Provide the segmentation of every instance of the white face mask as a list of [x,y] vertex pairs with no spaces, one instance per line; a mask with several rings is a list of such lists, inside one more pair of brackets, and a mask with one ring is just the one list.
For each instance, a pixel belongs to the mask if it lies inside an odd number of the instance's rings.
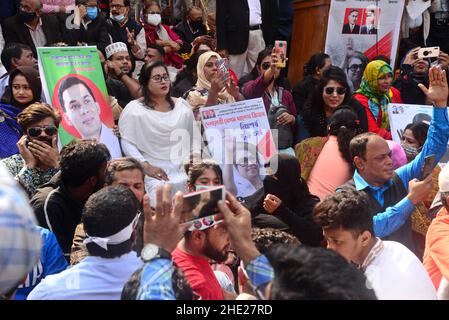
[[159,14],[147,14],[147,23],[151,25],[156,26],[160,24],[161,22],[161,15]]

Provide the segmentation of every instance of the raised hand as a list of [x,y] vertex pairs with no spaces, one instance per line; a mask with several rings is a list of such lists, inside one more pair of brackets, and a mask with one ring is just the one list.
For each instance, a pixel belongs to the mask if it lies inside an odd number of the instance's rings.
[[419,88],[424,92],[428,100],[432,101],[436,107],[441,107],[439,108],[447,107],[447,101],[449,92],[447,80],[446,75],[446,71],[438,67],[434,66],[429,69],[429,88],[427,88],[422,84],[418,84]]

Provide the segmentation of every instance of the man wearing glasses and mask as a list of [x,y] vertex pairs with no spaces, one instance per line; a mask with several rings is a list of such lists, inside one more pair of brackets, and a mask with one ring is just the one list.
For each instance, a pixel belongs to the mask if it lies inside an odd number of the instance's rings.
[[57,139],[58,127],[60,118],[49,105],[41,103],[34,103],[22,111],[18,116],[18,123],[24,134],[17,144],[20,153],[2,160],[8,170],[21,184],[25,189],[30,197],[31,197],[39,186],[47,182],[58,172],[59,164],[59,153],[57,145]]

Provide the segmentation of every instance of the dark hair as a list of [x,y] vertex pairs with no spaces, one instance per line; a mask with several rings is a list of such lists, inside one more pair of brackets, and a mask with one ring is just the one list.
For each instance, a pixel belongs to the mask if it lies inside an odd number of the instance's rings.
[[300,245],[294,245],[292,246],[277,246],[271,250],[267,256],[274,270],[275,276],[272,283],[270,300],[277,300],[375,300],[376,298],[374,291],[366,287],[366,278],[362,271],[350,264],[341,256],[336,252],[322,248],[317,248]]
[[[82,220],[87,237],[105,237],[113,235],[119,232],[130,224],[139,212],[139,204],[134,194],[129,188],[120,185],[118,186],[108,186],[101,189],[89,197],[84,207],[82,215]],[[108,244],[107,250],[94,243],[87,243],[86,247],[90,255],[106,258],[113,258],[118,257],[131,251],[134,237],[131,238],[119,244]]]
[[61,155],[60,165],[62,180],[66,186],[77,187],[82,185],[85,181],[91,177],[98,176],[101,166],[109,161],[111,157],[109,151],[105,145],[94,140],[87,140],[74,140],[70,143],[62,148],[60,155]]
[[344,105],[337,108],[331,116],[329,120],[329,135],[337,136],[339,150],[342,156],[347,163],[352,167],[353,163],[351,155],[349,149],[350,142],[352,138],[358,134],[360,130],[358,117],[352,109],[348,106]]
[[334,66],[329,66],[323,73],[317,85],[311,95],[310,100],[307,101],[305,105],[305,109],[303,117],[304,123],[310,132],[312,136],[327,136],[327,123],[325,109],[325,103],[323,97],[323,92],[325,87],[331,80],[335,81],[340,85],[345,88],[346,92],[342,104],[346,106],[351,98],[350,90],[346,75],[341,68]]
[[[172,278],[172,283],[173,289],[175,296],[175,300],[193,300],[193,292],[190,285],[181,269],[174,265],[173,269]],[[134,272],[124,285],[121,295],[121,300],[137,300],[140,287],[141,287],[141,276],[145,265]]]
[[[376,56],[369,61],[373,61],[378,60],[385,62],[389,65],[390,65],[391,61],[392,60],[388,57],[384,55],[378,55]],[[371,11],[374,12],[374,10]]]
[[325,53],[317,53],[313,55],[312,55],[309,60],[304,66],[304,77],[310,75],[315,75],[317,67],[319,69],[320,69],[324,67],[326,62],[326,59],[330,59],[329,55]]
[[365,68],[368,63],[369,62],[367,57],[361,52],[357,51],[355,51],[348,59],[346,67],[346,70],[348,70],[350,66],[350,61],[355,58],[361,60],[361,61],[363,65],[363,69],[365,69]]
[[[260,69],[263,60],[272,54],[273,46],[267,46],[266,48],[259,52],[255,65],[251,72],[251,80],[254,80],[259,77],[259,75],[258,66]],[[290,85],[286,83],[286,79],[282,76],[282,72],[277,79],[275,81],[275,85],[285,88],[289,88],[291,86]]]
[[147,45],[147,49],[149,49],[149,48],[157,50],[159,54],[160,54],[162,59],[165,57],[165,52],[163,48],[164,47],[160,47],[162,46],[155,44],[151,44],[151,43]]
[[[41,100],[42,86],[39,73],[36,68],[27,66],[22,66],[14,69],[10,74],[8,85],[2,98],[1,101],[15,106],[24,109],[28,106],[32,104]],[[24,76],[26,80],[31,89],[33,94],[33,98],[30,102],[25,105],[20,104],[19,102],[15,100],[12,89],[12,84],[14,80],[18,75]]]
[[330,229],[335,230],[340,228],[347,231],[350,231],[354,238],[357,237],[365,231],[369,231],[374,237],[373,221],[373,217],[370,211],[370,206],[368,196],[359,191],[344,189],[333,194],[329,195],[318,204],[314,209],[314,221],[324,229]]
[[449,192],[441,192],[440,196],[440,200],[444,208],[445,207],[448,211],[449,209],[449,205],[446,200],[449,196]]
[[273,246],[279,245],[283,245],[300,244],[299,240],[294,236],[284,231],[278,229],[270,228],[252,228],[252,235],[251,233],[252,240],[256,246],[259,252],[263,254],[267,253],[269,249]]
[[[158,67],[163,67],[168,74],[168,70],[164,62],[160,61],[155,61],[144,65],[140,74],[139,78],[139,82],[142,89],[143,95],[144,103],[149,109],[154,109],[153,103],[151,97],[151,93],[148,87],[148,85],[151,79],[151,75],[153,70]],[[174,103],[170,95],[170,90],[166,96],[166,100],[169,104],[171,109],[175,108],[174,107]]]
[[377,136],[378,135],[372,132],[366,132],[356,136],[352,139],[351,139],[349,147],[350,154],[352,159],[357,156],[363,158],[364,158],[366,154],[366,150],[369,139],[375,136]]
[[29,106],[19,113],[17,117],[17,121],[22,131],[26,132],[28,128],[37,123],[47,118],[52,118],[57,128],[59,126],[60,118],[59,114],[51,107],[47,104],[43,103],[34,103]]
[[112,160],[108,165],[106,171],[105,184],[110,185],[114,182],[116,173],[127,170],[139,170],[142,175],[142,180],[144,180],[145,175],[143,167],[139,161],[131,157],[123,157],[125,158],[120,158]]
[[68,77],[61,81],[59,88],[58,89],[58,97],[60,104],[60,105],[64,112],[66,112],[63,96],[64,91],[65,91],[71,87],[80,84],[84,86],[92,97],[96,103],[96,99],[93,93],[93,92],[85,82],[77,77]]
[[8,44],[7,44],[1,53],[1,61],[3,65],[9,74],[13,70],[12,61],[13,58],[18,59],[20,59],[24,50],[32,51],[32,49],[27,45],[19,43],[12,42]]
[[417,141],[419,145],[419,147],[422,147],[425,143],[427,138],[427,134],[429,129],[429,125],[428,124],[423,122],[418,122],[420,123],[412,123],[407,125],[404,130],[409,130],[412,132],[413,136]]
[[[152,5],[156,5],[158,6],[160,10],[162,10],[161,6],[158,0],[145,0],[144,3],[144,8],[143,8],[144,10],[148,7]],[[127,0],[128,2],[130,1],[128,0]]]
[[[192,54],[195,54],[198,50],[199,52],[199,47],[204,44],[205,45],[207,45],[210,49],[211,47],[211,51],[215,51],[216,48],[215,47],[212,41],[206,38],[201,38],[201,40],[197,41],[193,47],[192,50]],[[200,50],[203,51],[204,49]],[[205,51],[207,51],[206,49]]]
[[190,167],[188,171],[188,184],[193,185],[194,185],[196,181],[204,172],[207,169],[213,170],[220,180],[220,183],[223,183],[223,174],[221,169],[219,165],[213,160],[206,159],[199,162],[195,163],[191,166]]
[[[185,66],[177,75],[174,83],[173,84],[174,89],[181,81],[185,79],[189,79],[191,83],[196,83],[197,79],[197,67],[199,58],[203,53],[208,52],[205,50],[200,50],[191,55],[189,59],[185,60],[184,64]],[[181,96],[183,93],[182,91]]]

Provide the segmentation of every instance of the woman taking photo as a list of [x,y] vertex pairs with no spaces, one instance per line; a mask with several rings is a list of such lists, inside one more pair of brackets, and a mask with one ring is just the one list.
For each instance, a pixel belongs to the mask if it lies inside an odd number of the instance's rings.
[[208,51],[200,55],[197,66],[197,81],[195,86],[189,93],[186,99],[193,111],[196,119],[199,119],[199,109],[204,106],[210,106],[244,100],[243,96],[240,92],[238,87],[232,79],[230,75],[223,74],[217,67],[217,61],[221,59],[221,56],[217,53],[212,51]]
[[391,67],[385,62],[381,60],[374,60],[367,65],[363,75],[362,81],[359,89],[355,92],[354,97],[364,108],[368,122],[368,131],[376,133],[387,140],[391,140],[392,136],[390,132],[390,126],[387,108],[389,103],[402,103],[400,93],[396,88],[392,87],[393,71]]
[[[119,127],[122,140],[122,147],[125,154],[135,158],[142,162],[146,173],[145,186],[153,201],[155,193],[155,187],[166,182],[173,184],[173,193],[178,190],[185,191],[186,187],[187,176],[183,166],[190,158],[191,151],[195,157],[201,153],[200,142],[194,139],[200,139],[200,134],[194,122],[193,114],[186,101],[181,98],[170,98],[170,81],[167,69],[163,62],[158,61],[146,65],[142,71],[139,81],[142,87],[143,97],[137,100],[131,101],[124,110],[119,119]],[[179,152],[171,152],[174,150],[182,150],[183,154],[179,155]]]
[[35,102],[39,102],[41,98],[42,88],[39,77],[39,73],[35,68],[25,66],[14,69],[10,76],[8,86],[1,100],[0,107],[0,120],[4,118],[4,121],[0,121],[0,158],[6,158],[12,155],[20,153],[16,145],[22,135],[20,128],[17,122],[17,115],[24,109]]

